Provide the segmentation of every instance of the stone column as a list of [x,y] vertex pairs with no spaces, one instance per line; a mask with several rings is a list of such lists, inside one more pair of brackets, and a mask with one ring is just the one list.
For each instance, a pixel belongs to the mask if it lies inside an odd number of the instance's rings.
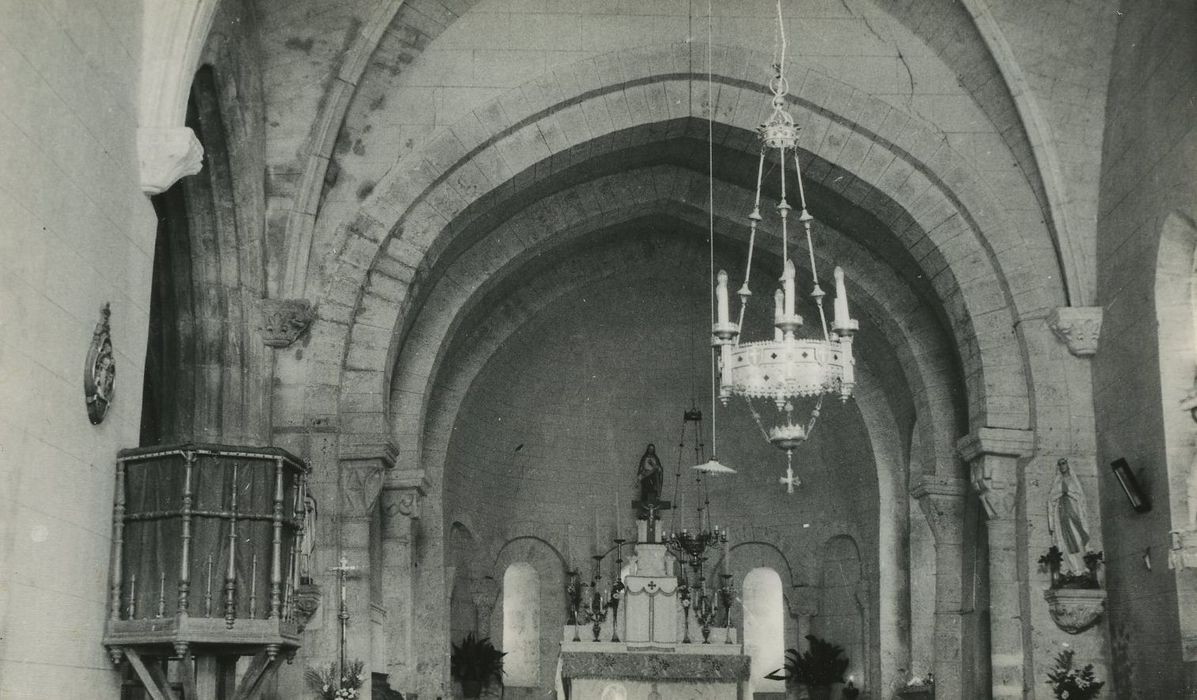
[[[372,657],[370,567],[381,563],[371,561],[371,519],[377,507],[385,472],[393,466],[395,450],[391,444],[367,448],[347,449],[342,451],[338,467],[338,545],[339,555],[349,567],[357,567],[346,576],[346,592],[348,619],[346,634],[346,658],[348,662],[360,660],[366,663],[367,680],[360,692],[360,700],[371,700],[369,673],[383,670],[371,668],[369,664]],[[335,608],[339,608],[339,591],[334,577],[326,600]],[[334,614],[331,618],[340,624]]]
[[792,646],[800,652],[805,652],[810,648],[805,636],[812,633],[813,619],[818,613],[818,595],[814,586],[796,585],[793,588],[793,594],[787,602],[788,611],[791,618],[794,622],[794,630],[795,644]]
[[499,584],[493,576],[482,576],[470,580],[470,591],[476,614],[476,633],[479,638],[492,637],[491,625],[494,607],[498,601]]
[[934,671],[937,697],[954,698],[964,697],[965,666],[963,604],[963,558],[965,499],[967,486],[964,480],[947,477],[936,477],[923,475],[912,487],[911,494],[918,502],[931,527],[936,553],[935,592]]
[[423,470],[406,470],[388,475],[382,493],[382,509],[383,605],[387,610],[388,627],[387,672],[391,687],[405,693],[411,692],[415,681],[416,655],[412,639],[414,627],[413,548],[413,522],[419,518],[421,503],[427,492],[428,484]]
[[1024,430],[982,428],[960,440],[957,445],[960,456],[969,466],[972,484],[979,497],[985,513],[988,536],[990,620],[990,654],[992,698],[1023,697],[1028,681],[1024,673],[1028,667],[1024,642],[1024,622],[1030,623],[1029,611],[1023,611],[1020,569],[1020,535],[1017,525],[1019,470],[1018,460],[1031,454],[1033,447],[1033,432]]

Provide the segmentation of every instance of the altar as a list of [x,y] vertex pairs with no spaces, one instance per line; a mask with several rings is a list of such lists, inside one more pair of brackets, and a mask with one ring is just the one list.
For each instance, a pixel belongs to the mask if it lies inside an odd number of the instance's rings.
[[[679,580],[674,571],[674,560],[663,543],[641,542],[635,545],[633,564],[620,576],[621,602],[609,615],[598,614],[588,621],[579,616],[564,628],[559,667],[561,686],[568,700],[662,700],[680,698],[699,700],[742,700],[750,697],[749,678],[750,662],[724,609],[720,620],[711,608],[713,599],[698,581]],[[706,605],[706,611],[694,609]]]

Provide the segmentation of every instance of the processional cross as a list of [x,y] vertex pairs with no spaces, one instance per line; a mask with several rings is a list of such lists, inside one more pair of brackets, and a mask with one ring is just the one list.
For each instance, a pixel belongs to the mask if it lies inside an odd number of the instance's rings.
[[343,679],[346,665],[346,630],[348,621],[350,617],[347,604],[346,581],[349,574],[361,570],[356,566],[350,566],[346,557],[342,555],[339,561],[339,565],[328,570],[337,574],[339,589],[339,611],[338,616],[340,628],[339,645],[339,662],[338,677]]

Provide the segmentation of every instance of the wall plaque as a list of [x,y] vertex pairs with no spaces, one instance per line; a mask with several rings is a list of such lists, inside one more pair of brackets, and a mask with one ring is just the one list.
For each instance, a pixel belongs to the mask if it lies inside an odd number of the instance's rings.
[[100,311],[100,319],[96,326],[86,360],[84,374],[84,391],[88,415],[92,424],[98,424],[103,421],[113,397],[115,373],[115,363],[109,325],[110,311],[110,304],[105,302]]

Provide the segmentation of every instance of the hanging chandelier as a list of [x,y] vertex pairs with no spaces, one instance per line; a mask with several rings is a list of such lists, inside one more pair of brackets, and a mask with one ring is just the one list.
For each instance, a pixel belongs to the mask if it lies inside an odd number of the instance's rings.
[[[750,233],[742,286],[736,291],[740,301],[737,321],[731,321],[728,274],[720,269],[715,280],[715,315],[712,344],[718,351],[719,397],[725,407],[732,397],[742,397],[767,440],[787,454],[787,475],[780,480],[791,494],[799,482],[792,469],[792,452],[810,436],[827,395],[838,395],[842,402],[851,397],[855,382],[852,342],[860,323],[849,316],[843,269],[835,267],[834,317],[829,329],[823,303],[825,293],[820,285],[812,241],[812,215],[808,212],[797,147],[799,128],[785,107],[788,87],[784,71],[785,35],[779,2],[778,21],[781,50],[770,85],[772,112],[758,130],[760,148],[753,209],[749,215]],[[780,197],[776,207],[781,235],[783,267],[779,288],[774,292],[773,338],[745,343],[741,333],[751,292],[749,285],[758,226],[763,219],[761,212],[762,189],[766,165],[775,155]],[[798,221],[803,229],[813,284],[810,294],[818,314],[818,328],[814,337],[799,337],[804,320],[797,312],[797,270],[790,257],[789,220],[792,208],[787,199],[787,164],[792,157],[799,205]],[[798,407],[813,404],[808,413]]]

